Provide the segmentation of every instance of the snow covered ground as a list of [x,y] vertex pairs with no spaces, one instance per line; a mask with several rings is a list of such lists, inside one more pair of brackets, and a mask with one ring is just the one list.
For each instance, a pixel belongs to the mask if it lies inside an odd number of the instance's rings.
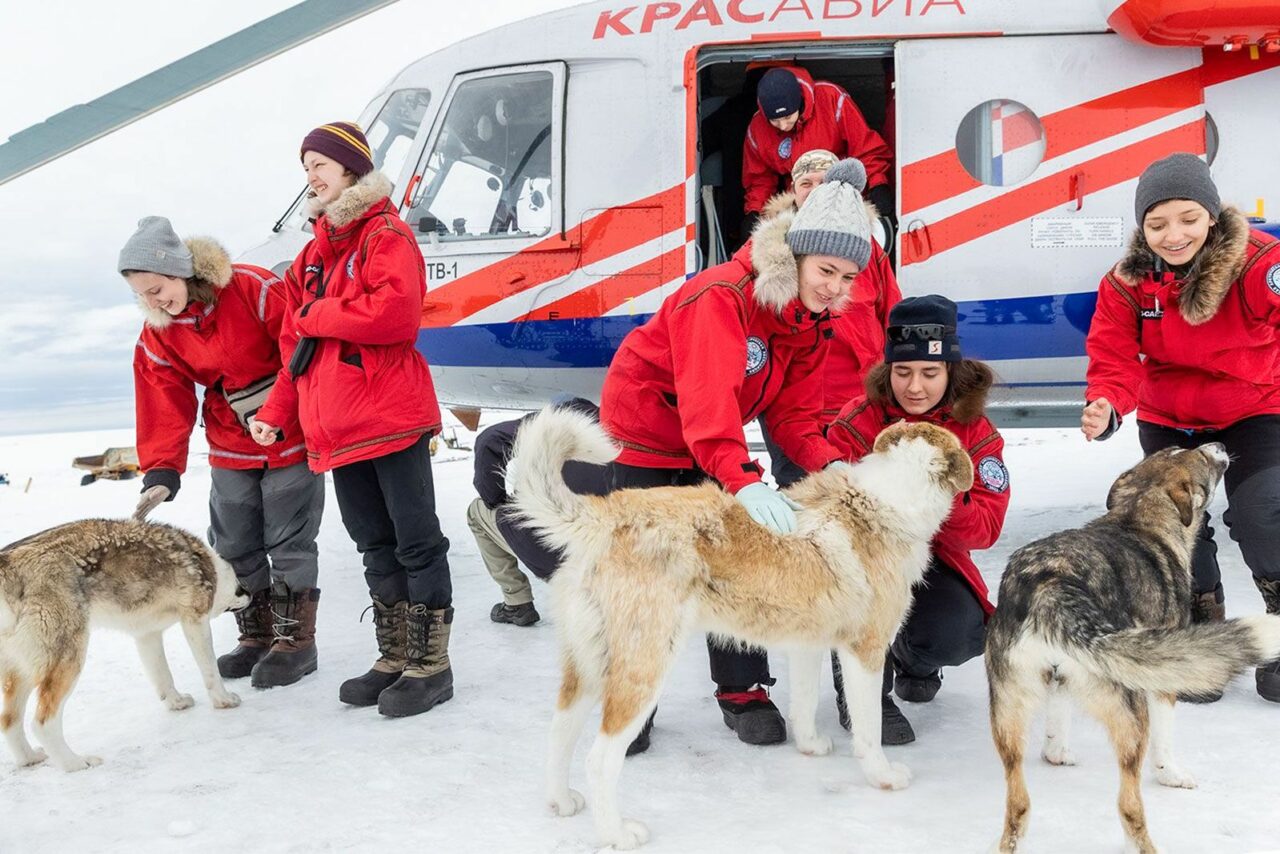
[[[104,757],[103,766],[70,776],[48,765],[17,772],[6,750],[0,757],[0,852],[428,850],[447,852],[584,852],[594,850],[591,817],[552,818],[542,799],[543,752],[557,681],[555,636],[547,621],[530,630],[492,624],[487,613],[500,594],[485,571],[463,516],[472,495],[470,453],[442,448],[434,463],[440,517],[451,542],[456,614],[451,654],[457,687],[454,700],[421,717],[393,721],[337,702],[337,684],[369,666],[375,648],[371,625],[358,620],[366,600],[359,559],[342,526],[331,494],[321,534],[320,670],[296,686],[264,692],[233,682],[245,702],[237,710],[212,710],[180,633],[170,632],[167,646],[178,686],[198,698],[194,710],[170,713],[153,696],[129,638],[105,632],[93,636],[86,670],[67,707],[67,739],[76,750]],[[980,660],[946,673],[943,690],[932,704],[904,707],[918,734],[917,743],[888,751],[913,769],[916,782],[902,793],[872,790],[863,783],[844,740],[831,757],[806,758],[787,745],[756,749],[741,744],[722,723],[713,700],[701,641],[685,649],[661,702],[651,751],[627,762],[622,781],[623,813],[649,823],[652,852],[975,852],[988,849],[1000,829],[1005,786],[987,729],[985,679]],[[1177,739],[1182,763],[1200,782],[1195,791],[1165,789],[1148,779],[1143,789],[1153,838],[1170,852],[1256,852],[1280,847],[1280,708],[1257,698],[1249,673],[1216,706],[1179,706]],[[1011,430],[1006,433],[1014,496],[1002,542],[977,559],[994,590],[1007,555],[1023,543],[1097,515],[1112,478],[1140,454],[1131,424],[1112,442],[1087,446],[1075,430]],[[79,484],[70,458],[133,442],[130,430],[0,438],[0,468],[13,482],[0,488],[0,544],[82,516],[127,516],[136,500],[138,482]],[[1082,719],[1074,735],[1080,766],[1060,769],[1029,758],[1028,775],[1033,804],[1028,850],[1046,852],[1117,851],[1123,844],[1115,807],[1117,768],[1100,726]],[[207,524],[208,461],[196,451],[178,500],[157,510],[156,518],[202,532]],[[1229,613],[1258,613],[1262,604],[1234,545],[1219,531]],[[828,686],[818,721],[824,732],[838,734],[833,691]],[[213,627],[220,652],[234,645],[235,622],[226,615]],[[786,660],[777,656],[775,699],[786,708]],[[574,768],[575,785],[582,787],[586,738]]]

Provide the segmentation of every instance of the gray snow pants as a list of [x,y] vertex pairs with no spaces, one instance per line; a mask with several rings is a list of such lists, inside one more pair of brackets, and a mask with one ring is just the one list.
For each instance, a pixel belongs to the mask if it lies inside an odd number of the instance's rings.
[[251,595],[269,588],[274,579],[292,591],[316,587],[318,582],[318,550],[316,539],[320,527],[324,502],[324,478],[311,472],[305,462],[287,467],[244,470],[213,468],[208,539],[215,551],[234,568],[240,586]]

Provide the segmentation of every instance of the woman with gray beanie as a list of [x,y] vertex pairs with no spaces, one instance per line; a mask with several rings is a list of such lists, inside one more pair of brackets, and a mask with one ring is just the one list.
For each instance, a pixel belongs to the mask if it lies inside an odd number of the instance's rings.
[[[118,268],[137,297],[146,319],[134,355],[137,449],[145,480],[134,518],[144,519],[156,506],[177,496],[199,407],[208,443],[211,478],[209,539],[217,553],[233,567],[240,586],[252,596],[250,605],[235,614],[241,637],[235,650],[218,658],[219,672],[228,679],[250,676],[259,689],[291,684],[316,669],[315,620],[319,592],[317,535],[323,510],[324,480],[309,471],[296,409],[280,422],[281,441],[264,449],[250,435],[254,415],[265,399],[282,364],[278,338],[286,308],[281,280],[265,268],[231,263],[225,249],[209,238],[180,239],[166,218],[144,217],[120,253]],[[202,404],[197,405],[197,385],[205,389]]]
[[[793,503],[762,480],[763,470],[750,455],[742,427],[761,413],[774,440],[790,458],[807,471],[817,471],[842,456],[822,436],[823,363],[830,343],[832,315],[847,301],[852,283],[871,257],[871,227],[861,193],[867,177],[859,161],[850,159],[834,164],[801,209],[760,222],[751,240],[727,262],[696,275],[665,300],[653,318],[627,335],[609,366],[602,393],[601,422],[623,449],[606,478],[610,489],[692,485],[714,479],[743,505],[750,518],[782,535],[795,529]],[[724,648],[709,642],[713,678],[724,721],[745,743],[774,744],[785,740],[785,722],[762,686],[771,685],[765,651]],[[648,746],[648,724],[633,745],[633,753]]]
[[[1135,209],[1138,224],[1126,256],[1103,278],[1086,346],[1089,362],[1082,429],[1087,439],[1105,439],[1119,427],[1122,417],[1136,408],[1140,443],[1147,455],[1167,447],[1191,448],[1210,441],[1222,442],[1233,460],[1224,477],[1228,507],[1223,517],[1271,614],[1280,614],[1280,240],[1251,228],[1241,211],[1222,204],[1207,165],[1195,155],[1174,154],[1150,165],[1138,180]],[[1193,622],[1224,620],[1225,607],[1213,531],[1206,520],[1193,555]],[[1280,703],[1280,661],[1257,669],[1257,692],[1267,700]]]

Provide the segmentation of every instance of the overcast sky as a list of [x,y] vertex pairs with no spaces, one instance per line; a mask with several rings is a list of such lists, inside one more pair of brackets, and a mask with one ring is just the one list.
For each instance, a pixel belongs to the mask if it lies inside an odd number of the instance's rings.
[[[376,92],[407,64],[448,44],[511,21],[574,4],[571,0],[493,0],[465,3],[403,0],[252,68],[0,187],[0,434],[126,426],[132,423],[131,361],[141,317],[114,265],[119,249],[143,215],[168,215],[180,234],[207,234],[219,238],[234,255],[262,241],[303,184],[296,148],[307,130],[326,121],[356,118]],[[297,0],[205,0],[177,4],[163,0],[87,3],[82,0],[45,0],[23,6],[22,15],[5,15],[5,48],[0,53],[0,140],[77,103],[83,103],[294,4]]]

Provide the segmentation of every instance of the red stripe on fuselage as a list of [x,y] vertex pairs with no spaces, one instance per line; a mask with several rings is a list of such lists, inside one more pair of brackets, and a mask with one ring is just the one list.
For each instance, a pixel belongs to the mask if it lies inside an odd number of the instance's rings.
[[[527,249],[429,291],[425,300],[422,325],[429,328],[449,326],[502,300],[565,276],[582,266],[592,264],[660,237],[664,232],[664,221],[672,211],[682,211],[684,206],[684,185],[680,184],[656,194],[622,206],[607,209],[567,232],[567,241],[558,235],[548,238]],[[663,215],[641,219],[642,227],[617,227],[620,220],[634,220],[627,212],[644,208],[659,209]]]
[[667,273],[681,269],[685,259],[684,244],[615,275],[610,276],[522,316],[518,320],[547,320],[598,317],[632,299],[644,294],[675,278]]
[[1092,193],[1137,177],[1151,162],[1170,153],[1182,151],[1203,155],[1205,149],[1204,122],[1200,119],[1019,187],[989,201],[965,210],[920,229],[902,234],[901,264],[905,266],[922,261],[963,244],[1066,203],[1074,197],[1073,176],[1080,175],[1087,192]]

